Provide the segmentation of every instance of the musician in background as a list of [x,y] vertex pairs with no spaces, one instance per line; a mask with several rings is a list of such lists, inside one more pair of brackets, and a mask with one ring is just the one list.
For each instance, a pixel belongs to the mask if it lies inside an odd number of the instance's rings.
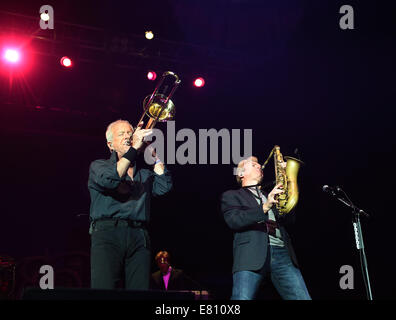
[[[170,264],[170,254],[166,251],[161,251],[156,254],[155,260],[159,270],[152,274],[152,281],[151,288],[158,290],[186,290],[197,291],[202,290],[202,286],[197,282],[192,279],[183,272],[183,270],[174,268]],[[207,290],[201,293],[208,295]]]
[[[236,180],[241,185],[240,189],[227,191],[221,195],[221,208],[226,224],[234,232],[233,249],[233,277],[232,300],[252,300],[256,297],[259,286],[266,276],[270,274],[272,283],[282,298],[286,300],[307,300],[311,299],[298,266],[297,260],[288,234],[284,226],[293,215],[288,213],[289,217],[281,217],[274,205],[277,203],[275,196],[284,192],[283,185],[277,184],[269,194],[260,188],[260,184],[263,178],[263,173],[257,157],[250,157],[238,163]],[[281,165],[285,168],[287,164],[282,161]]]
[[111,153],[110,159],[104,160],[96,160],[90,164],[88,186],[91,198],[90,216],[91,224],[90,230],[91,238],[91,288],[114,289],[121,279],[121,275],[125,273],[125,289],[149,290],[150,276],[150,240],[146,227],[150,217],[150,206],[151,196],[163,195],[171,190],[172,182],[170,174],[160,160],[156,160],[152,171],[147,169],[138,169],[135,163],[138,156],[138,150],[144,146],[143,138],[151,134],[152,130],[142,129],[142,122],[135,131],[128,121],[118,120],[108,126],[106,132],[107,145]]

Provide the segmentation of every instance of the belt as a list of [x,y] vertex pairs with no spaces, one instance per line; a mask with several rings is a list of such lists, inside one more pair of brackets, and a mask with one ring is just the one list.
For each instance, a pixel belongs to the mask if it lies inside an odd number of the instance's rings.
[[263,222],[265,223],[257,223],[249,227],[248,230],[252,230],[261,231],[269,234],[270,235],[275,237],[276,235],[276,228],[279,228],[278,224],[274,221],[271,220],[267,221]]
[[147,225],[147,223],[143,221],[139,221],[127,219],[107,218],[100,218],[92,222],[93,226],[104,223],[107,224],[112,224],[115,226],[125,226],[133,228],[145,228]]

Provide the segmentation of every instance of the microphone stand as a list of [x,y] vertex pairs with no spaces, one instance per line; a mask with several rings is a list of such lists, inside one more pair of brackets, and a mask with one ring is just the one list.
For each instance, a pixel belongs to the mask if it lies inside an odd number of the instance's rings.
[[337,187],[337,191],[341,191],[347,197],[348,201],[338,196],[334,191],[330,191],[330,194],[334,197],[352,210],[353,216],[352,222],[353,224],[354,232],[356,243],[357,250],[359,251],[360,260],[366,292],[368,300],[373,300],[370,283],[368,269],[367,260],[364,248],[363,237],[360,220],[360,214],[362,214],[368,218],[370,217],[367,213],[355,206],[346,194],[341,188]]

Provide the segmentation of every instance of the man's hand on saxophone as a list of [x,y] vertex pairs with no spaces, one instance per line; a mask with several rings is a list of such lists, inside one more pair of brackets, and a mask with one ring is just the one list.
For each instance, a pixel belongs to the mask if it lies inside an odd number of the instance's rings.
[[264,213],[266,213],[271,209],[274,204],[278,203],[278,202],[275,198],[276,195],[279,194],[284,193],[283,186],[280,182],[279,184],[274,187],[272,191],[268,194],[267,201],[262,205]]

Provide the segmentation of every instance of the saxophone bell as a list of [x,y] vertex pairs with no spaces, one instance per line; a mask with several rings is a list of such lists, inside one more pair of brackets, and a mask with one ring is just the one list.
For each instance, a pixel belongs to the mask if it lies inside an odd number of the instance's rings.
[[301,160],[292,157],[286,156],[284,158],[286,161],[286,169],[281,164],[284,162],[282,153],[280,151],[280,146],[275,145],[265,163],[263,164],[262,168],[263,170],[270,159],[274,153],[275,178],[276,178],[275,185],[282,184],[283,188],[285,191],[284,193],[276,195],[276,200],[278,200],[276,207],[280,215],[284,215],[290,213],[294,209],[298,202],[299,192],[297,182],[297,178],[300,167],[304,164]]

